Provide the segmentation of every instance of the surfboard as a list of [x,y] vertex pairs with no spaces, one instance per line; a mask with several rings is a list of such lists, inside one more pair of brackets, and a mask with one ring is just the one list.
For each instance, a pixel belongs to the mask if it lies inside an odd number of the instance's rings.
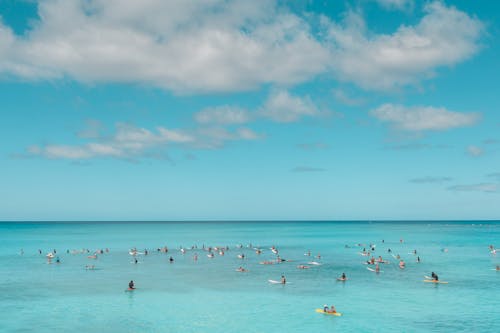
[[308,262],[308,264],[313,265],[317,265],[318,266],[323,264],[315,261],[310,261],[312,262]]
[[322,309],[318,309],[320,308],[316,309],[315,308],[315,312],[320,313],[327,315],[338,316],[342,316],[342,313],[337,312],[333,313],[329,312],[326,312]]
[[[269,279],[268,282],[272,284],[283,284],[281,281]],[[291,283],[287,281],[286,284],[290,284]]]
[[428,283],[443,284],[448,284],[448,282],[444,281],[427,280],[424,280],[422,281]]
[[[378,272],[374,269],[370,267],[367,267],[367,269],[373,272],[377,272],[376,273]],[[381,273],[384,271],[381,270],[377,273]]]

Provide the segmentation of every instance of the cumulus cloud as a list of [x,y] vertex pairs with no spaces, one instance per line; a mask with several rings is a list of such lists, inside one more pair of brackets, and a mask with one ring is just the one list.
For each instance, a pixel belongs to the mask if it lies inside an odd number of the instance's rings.
[[[453,7],[449,7],[440,2],[431,2],[424,6],[424,15],[416,25],[401,25],[393,34],[377,34],[369,30],[364,19],[359,13],[349,12],[341,23],[325,17],[293,12],[285,8],[287,4],[274,0],[250,1],[243,0],[177,1],[148,0],[142,1],[97,0],[45,0],[37,4],[39,18],[22,37],[17,35],[9,27],[0,21],[0,74],[32,80],[69,78],[88,83],[113,82],[147,84],[179,93],[227,92],[254,89],[266,84],[287,86],[305,82],[320,74],[327,74],[356,84],[366,89],[389,90],[415,83],[433,76],[437,67],[452,66],[469,58],[478,51],[483,25],[479,20]],[[389,8],[407,7],[412,1],[396,0],[377,0]]]
[[414,0],[376,0],[377,3],[383,7],[387,9],[394,10],[409,10],[413,9],[414,5]]
[[448,110],[444,108],[439,108],[428,106],[407,107],[402,105],[388,104],[383,104],[369,113],[379,120],[390,124],[395,128],[399,130],[416,132],[427,131],[436,131],[445,130],[453,128],[473,125],[479,119],[479,115],[474,113],[461,113]]
[[498,192],[498,184],[494,183],[479,183],[481,184],[462,185],[458,185],[449,187],[448,190],[453,191],[464,191],[468,192],[473,191],[485,192],[489,193]]
[[48,144],[43,146],[32,146],[27,148],[28,156],[39,156],[52,159],[84,160],[94,158],[116,158],[125,159],[143,157],[163,156],[161,152],[171,146],[177,146],[189,149],[213,149],[222,147],[227,141],[246,140],[255,140],[263,137],[248,128],[241,128],[231,131],[221,128],[205,128],[188,131],[161,127],[151,130],[123,123],[117,123],[115,133],[109,136],[91,137],[93,141],[75,145]]
[[477,157],[482,156],[484,152],[482,148],[472,145],[471,145],[467,147],[467,154],[471,155],[469,156]]
[[375,34],[369,31],[363,18],[359,13],[351,11],[342,23],[337,23],[323,17],[323,23],[326,28],[332,52],[331,65],[335,73],[343,80],[353,82],[366,89],[383,91],[414,84],[435,74],[435,68],[443,66],[452,66],[469,58],[479,50],[479,39],[484,29],[483,24],[477,19],[453,7],[448,7],[437,1],[428,3],[424,8],[425,14],[417,25],[411,26],[402,25],[393,34]]
[[195,120],[199,123],[212,123],[225,125],[230,124],[243,124],[248,122],[252,119],[250,113],[246,110],[241,108],[228,106],[218,106],[220,107],[207,108],[195,114]]
[[410,182],[419,184],[436,183],[441,183],[448,182],[454,180],[450,177],[436,177],[426,176],[428,177],[415,178],[410,180]]
[[293,96],[285,90],[280,90],[272,93],[262,107],[259,113],[261,116],[277,122],[287,123],[285,122],[294,122],[305,116],[317,116],[321,113],[316,106],[308,96],[302,97]]
[[274,1],[267,0],[255,2],[240,0],[231,1],[217,0],[199,2],[150,0],[144,1],[90,0],[49,0],[38,3],[39,20],[24,38],[17,37],[4,25],[0,25],[0,37],[1,71],[28,79],[70,77],[83,82],[137,82],[149,84],[178,92],[236,91],[254,88],[262,83],[289,84],[301,82],[325,70],[329,52],[311,34],[309,25],[301,18],[286,11],[280,11]]

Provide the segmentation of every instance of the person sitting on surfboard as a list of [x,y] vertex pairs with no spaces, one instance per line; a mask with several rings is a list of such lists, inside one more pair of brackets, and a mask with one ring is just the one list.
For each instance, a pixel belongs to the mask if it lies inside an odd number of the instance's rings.
[[339,280],[343,281],[347,280],[347,278],[345,274],[346,273],[342,273],[341,278],[340,276]]
[[431,273],[431,277],[432,277],[434,281],[439,281],[438,276],[438,275],[433,272]]
[[130,280],[128,287],[129,285],[129,289],[135,289],[134,283],[132,279],[131,282]]
[[333,304],[332,306],[331,304],[330,308],[325,304],[323,308],[323,311],[327,313],[335,313],[337,312]]

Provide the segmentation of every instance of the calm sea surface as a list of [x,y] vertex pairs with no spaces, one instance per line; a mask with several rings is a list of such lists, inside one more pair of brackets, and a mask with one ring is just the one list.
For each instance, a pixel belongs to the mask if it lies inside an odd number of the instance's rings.
[[[0,223],[0,332],[301,332],[500,332],[500,273],[493,269],[500,264],[500,254],[491,254],[488,245],[500,248],[500,222],[376,222],[297,222],[101,223]],[[372,273],[364,262],[370,257],[360,254],[364,247],[368,252],[374,244],[373,257],[381,256],[390,263],[381,265],[381,274]],[[344,316],[336,317],[314,312],[325,304],[333,304]],[[433,271],[448,285],[422,282]],[[223,256],[216,252],[214,258],[207,257],[209,247],[229,247]],[[279,280],[282,274],[286,275],[287,285],[268,283],[269,279]],[[46,260],[46,254],[55,250],[60,262]],[[285,262],[277,263],[271,246],[276,247]],[[146,248],[150,254],[129,255],[131,247],[142,253]],[[406,262],[406,269],[399,269],[397,254]],[[126,291],[129,280],[134,280],[137,290]],[[100,248],[105,251],[95,259],[87,258]],[[341,282],[336,280],[345,271],[349,281]],[[234,270],[241,266],[249,271],[242,273]],[[168,247],[168,253],[157,252],[164,246]],[[309,269],[298,269],[297,265],[307,265]],[[262,248],[260,256],[254,248]],[[86,270],[92,264],[95,270]]]

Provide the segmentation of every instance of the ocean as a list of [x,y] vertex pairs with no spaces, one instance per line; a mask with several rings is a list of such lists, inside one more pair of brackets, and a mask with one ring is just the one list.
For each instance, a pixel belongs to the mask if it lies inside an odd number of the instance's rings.
[[[500,271],[495,271],[495,266],[500,264],[500,254],[491,253],[489,246],[500,248],[500,221],[356,222],[301,221],[297,222],[183,222],[23,223],[0,223],[0,332],[238,332],[500,332]],[[314,312],[325,304],[334,306],[343,316],[332,316]],[[370,271],[374,266],[365,263],[372,256],[390,261],[380,265],[380,274]],[[423,282],[434,271],[444,284]],[[284,274],[287,284],[272,284],[268,280],[279,280]],[[207,256],[209,247],[217,247],[213,259]],[[399,268],[397,255],[407,264],[404,269]],[[132,279],[137,289],[128,292],[128,284]],[[343,282],[336,280],[344,272],[349,280]],[[55,258],[49,261],[45,256],[51,251]],[[134,247],[139,252],[134,256],[129,253]],[[240,267],[246,268],[246,272],[235,271]],[[100,250],[96,260],[90,257]],[[167,246],[168,252],[157,251]]]

